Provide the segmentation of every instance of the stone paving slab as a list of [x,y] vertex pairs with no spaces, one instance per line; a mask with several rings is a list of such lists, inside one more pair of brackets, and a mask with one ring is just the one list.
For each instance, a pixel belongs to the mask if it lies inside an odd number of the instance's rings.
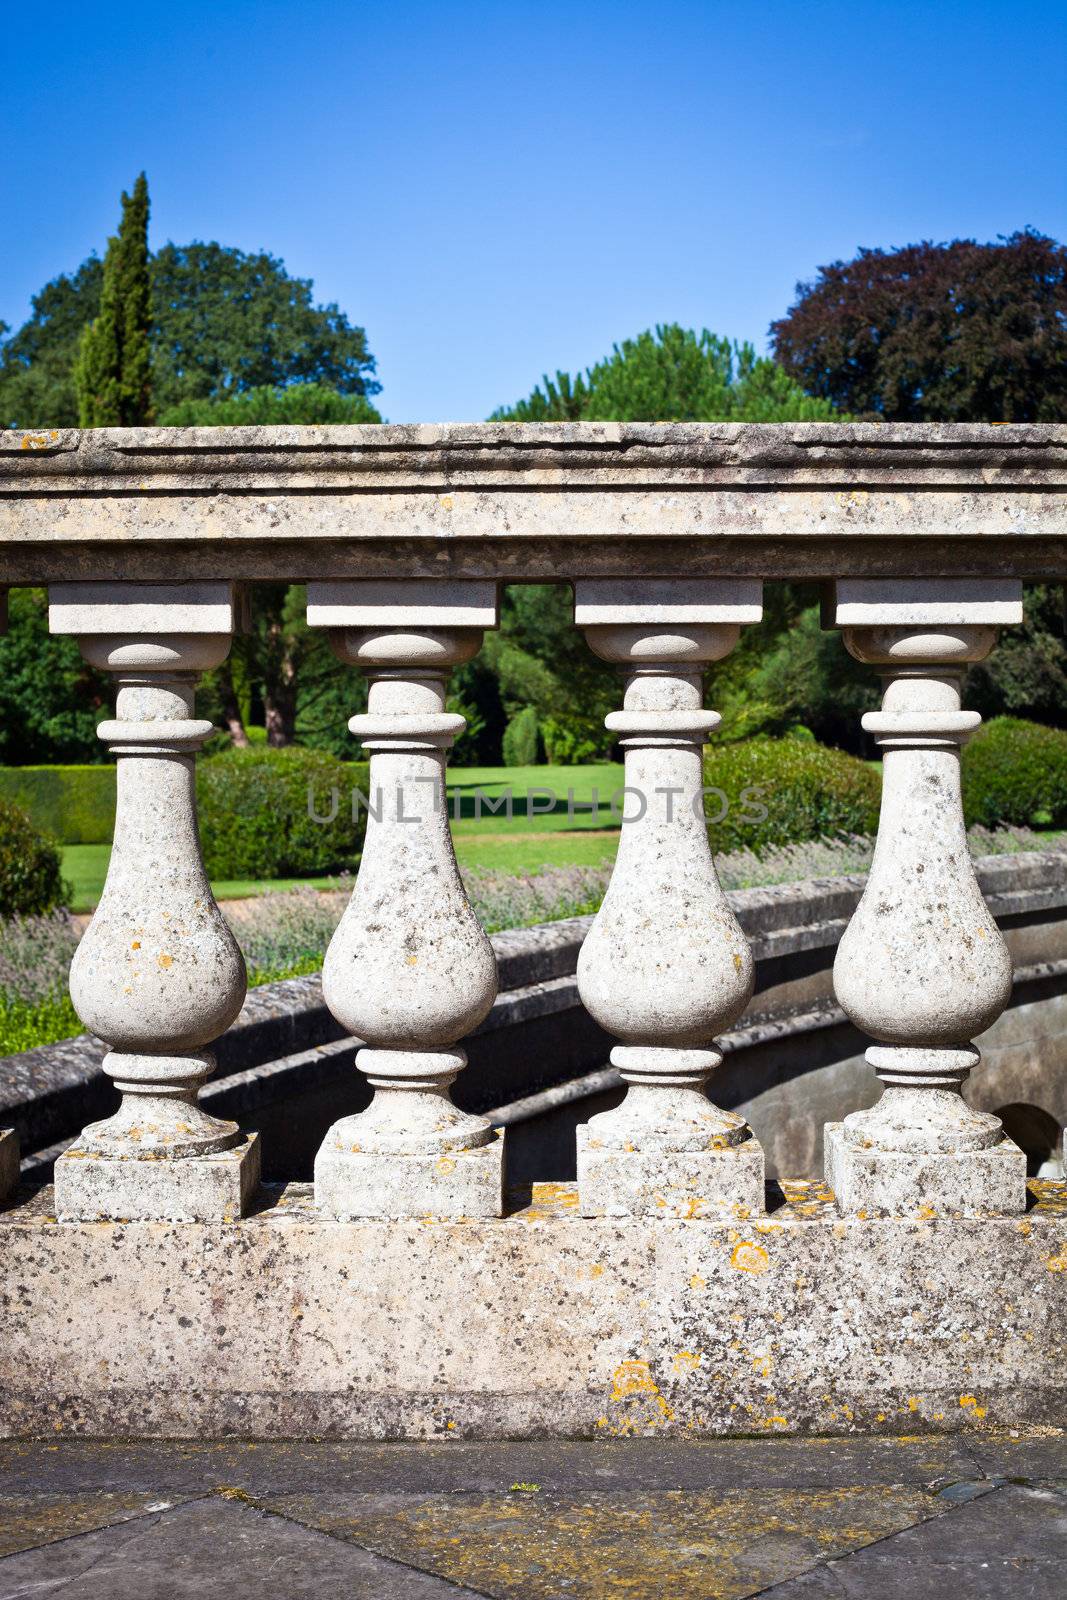
[[768,1590],[775,1600],[887,1600],[892,1595],[914,1600],[944,1600],[946,1593],[955,1593],[969,1600],[1061,1600],[1067,1589],[1067,1497],[1050,1485],[1005,1485],[945,1518],[909,1529]]
[[[58,1444],[0,1441],[0,1493],[85,1492],[206,1493],[220,1487],[238,1487],[253,1495],[316,1491],[437,1493],[506,1491],[514,1481],[535,1481],[547,1491],[706,1489],[759,1483],[768,1489],[889,1484],[942,1484],[996,1475],[1032,1477],[1067,1474],[1067,1437],[989,1442],[954,1436],[920,1435],[903,1438],[784,1438],[699,1441],[637,1439],[628,1441],[542,1441],[375,1445],[340,1442],[213,1441],[207,1442],[66,1440]],[[978,1450],[985,1450],[991,1465],[987,1471],[979,1463]]]
[[70,1600],[201,1600],[220,1584],[234,1600],[316,1600],[335,1592],[346,1600],[443,1600],[469,1592],[409,1566],[383,1559],[351,1543],[329,1538],[240,1502],[216,1497],[13,1556],[0,1563],[0,1598],[7,1600],[56,1594]]
[[0,1557],[124,1522],[152,1513],[170,1510],[182,1497],[161,1496],[157,1493],[114,1490],[58,1492],[19,1495],[0,1492]]
[[886,1596],[941,1600],[949,1586],[970,1599],[1061,1600],[1067,1563],[1067,1435],[681,1441],[402,1444],[64,1441],[0,1444],[0,1600],[35,1595],[149,1600],[210,1594],[222,1573],[234,1599],[293,1600],[330,1593],[386,1600],[473,1594],[500,1600],[740,1600],[769,1593],[783,1600],[879,1600]]

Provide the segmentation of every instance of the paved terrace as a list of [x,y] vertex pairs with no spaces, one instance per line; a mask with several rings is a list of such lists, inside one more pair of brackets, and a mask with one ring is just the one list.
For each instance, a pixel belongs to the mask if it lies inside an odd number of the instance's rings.
[[367,1445],[312,1443],[131,1444],[76,1442],[0,1445],[0,1596],[191,1600],[222,1590],[263,1600],[299,1600],[337,1593],[347,1600],[442,1600],[487,1595],[497,1600],[726,1600],[766,1594],[778,1600],[940,1600],[953,1592],[969,1600],[1061,1600],[1067,1566],[1067,1439],[1051,1431],[1044,1434],[866,1440],[793,1439],[680,1442]]

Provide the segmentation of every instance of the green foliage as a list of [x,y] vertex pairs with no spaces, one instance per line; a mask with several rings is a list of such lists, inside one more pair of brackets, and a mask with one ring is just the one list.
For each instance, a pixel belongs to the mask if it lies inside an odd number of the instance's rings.
[[48,633],[47,596],[43,589],[15,589],[9,596],[9,632],[0,635],[0,761],[11,765],[51,761],[100,763],[107,755],[94,732],[114,691],[106,676],[85,665],[75,639]]
[[[364,330],[351,324],[337,305],[315,306],[312,281],[290,277],[281,261],[264,252],[252,255],[214,242],[166,246],[150,258],[152,388],[157,414],[164,415],[185,401],[229,397],[248,389],[311,383],[348,395],[374,395],[379,389]],[[33,313],[25,324],[0,344],[0,425],[28,428],[78,426],[79,413],[73,375],[82,329],[101,313],[104,263],[92,256],[72,274],[59,276],[32,298]]]
[[197,800],[205,862],[209,877],[216,879],[266,879],[293,876],[319,876],[353,867],[365,832],[366,816],[361,806],[353,816],[352,789],[368,790],[366,772],[362,765],[343,764],[326,752],[293,747],[279,750],[262,746],[246,750],[232,750],[198,763]]
[[0,1056],[18,1053],[42,1045],[77,1036],[85,1031],[67,992],[58,989],[36,1000],[29,1001],[0,989]]
[[938,245],[926,242],[892,251],[864,248],[854,260],[822,267],[815,282],[797,285],[795,305],[770,328],[776,357],[791,379],[809,393],[859,416],[887,421],[974,422],[1049,422],[1067,419],[1067,248],[1027,229],[988,245],[965,239]]
[[1046,828],[1067,826],[1067,732],[1042,726],[1015,717],[998,717],[987,724],[964,746],[962,757],[962,779],[965,816],[968,826],[1016,825]]
[[0,768],[0,800],[12,803],[23,809],[37,826],[64,844],[89,844],[108,843],[112,839],[116,793],[116,768],[112,765],[40,765]]
[[575,378],[558,372],[554,383],[546,377],[527,399],[493,413],[493,420],[530,421],[577,420],[663,421],[802,421],[843,420],[828,402],[809,398],[772,360],[758,357],[750,344],[737,344],[704,330],[700,333],[669,323],[614,346],[612,355]]
[[117,236],[109,239],[104,264],[99,314],[83,329],[74,366],[73,381],[78,400],[79,424],[84,427],[139,426],[153,421],[149,338],[151,323],[148,241],[149,198],[145,173],[137,178],[132,195],[122,194],[122,214]]
[[1062,585],[1028,585],[1024,591],[1024,627],[1001,630],[996,647],[984,662],[971,669],[967,679],[966,704],[988,718],[1006,714],[1059,727],[1067,726],[1067,627],[1064,622],[1067,599]]
[[593,656],[579,630],[574,627],[570,588],[554,585],[522,585],[504,591],[500,632],[487,634],[482,654],[498,680],[500,697],[509,719],[528,705],[534,709],[548,763],[571,764],[603,759],[610,751],[614,737],[604,729],[604,716],[618,704],[620,679],[612,667]]
[[0,917],[37,914],[50,910],[63,902],[68,893],[62,878],[60,850],[54,840],[39,832],[21,808],[5,800],[0,800]]
[[284,387],[261,386],[213,399],[185,400],[172,407],[160,417],[160,424],[168,426],[332,425],[336,424],[381,423],[382,417],[364,394],[344,394],[319,382],[303,382]]
[[870,765],[848,754],[804,739],[761,737],[711,748],[704,759],[704,784],[718,792],[705,797],[712,847],[717,853],[745,849],[757,852],[768,846],[782,846],[820,838],[873,834],[877,828],[880,798],[880,775]]
[[526,706],[515,714],[508,722],[503,735],[503,761],[507,767],[528,767],[536,764],[538,752],[538,727],[536,710],[531,706]]

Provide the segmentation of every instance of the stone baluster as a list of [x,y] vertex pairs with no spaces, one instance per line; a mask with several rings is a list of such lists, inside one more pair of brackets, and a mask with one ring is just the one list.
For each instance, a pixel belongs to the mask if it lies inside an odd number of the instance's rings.
[[71,964],[70,990],[75,1009],[87,1028],[110,1045],[103,1065],[123,1097],[115,1115],[87,1127],[55,1166],[55,1202],[59,1220],[136,1219],[203,1221],[240,1216],[259,1181],[258,1136],[243,1137],[235,1124],[209,1116],[198,1104],[198,1090],[215,1066],[208,1046],[235,1020],[247,985],[242,954],[212,896],[201,854],[195,804],[194,757],[213,727],[193,715],[197,676],[225,660],[237,619],[235,593],[226,582],[166,585],[90,582],[52,585],[49,595],[50,631],[74,634],[88,663],[114,674],[117,683],[116,720],[101,723],[97,732],[117,757],[117,801],[113,849],[101,900]]
[[610,1056],[628,1086],[623,1102],[578,1128],[578,1198],[583,1215],[739,1216],[762,1212],[764,1204],[764,1154],[743,1116],[715,1107],[706,1093],[707,1081],[722,1059],[713,1038],[737,1020],[753,992],[754,966],[748,944],[721,890],[710,853],[703,809],[702,747],[720,717],[703,709],[703,666],[726,656],[737,642],[741,625],[761,617],[761,585],[754,580],[582,580],[575,585],[575,617],[595,654],[620,666],[625,678],[624,709],[606,718],[624,748],[626,801],[617,859],[601,909],[579,955],[578,985],[583,1004],[604,1029],[622,1040]]
[[[0,1128],[0,1201],[14,1188],[18,1180],[20,1160],[20,1154],[18,1137],[14,1130]],[[0,586],[0,635],[7,631],[7,589]]]
[[369,810],[364,850],[353,895],[326,953],[323,992],[332,1014],[364,1044],[356,1059],[375,1091],[369,1108],[332,1126],[314,1164],[316,1203],[333,1216],[496,1216],[502,1211],[503,1143],[485,1119],[460,1110],[448,1090],[468,1059],[459,1043],[490,1011],[497,991],[496,956],[463,891],[453,849],[445,799],[446,754],[465,724],[462,716],[445,710],[449,671],[477,654],[484,629],[498,625],[498,600],[494,583],[433,580],[317,582],[308,586],[308,622],[327,628],[340,660],[362,668],[369,678],[368,711],[348,723],[370,755]]
[[1021,585],[1011,580],[862,580],[838,582],[833,617],[852,656],[877,668],[883,680],[882,709],[862,718],[883,754],[883,790],[876,848],[865,892],[839,946],[833,974],[837,999],[854,1024],[879,1042],[865,1054],[884,1087],[877,1104],[825,1129],[825,1171],[841,1211],[860,1214],[981,1216],[1021,1213],[1026,1205],[1026,1157],[1005,1135],[999,1118],[970,1108],[961,1087],[981,1057],[972,1040],[994,1022],[1010,1000],[1012,961],[976,881],[967,846],[960,788],[960,749],[982,719],[960,707],[966,667],[985,658],[993,646],[997,625],[1022,622]]

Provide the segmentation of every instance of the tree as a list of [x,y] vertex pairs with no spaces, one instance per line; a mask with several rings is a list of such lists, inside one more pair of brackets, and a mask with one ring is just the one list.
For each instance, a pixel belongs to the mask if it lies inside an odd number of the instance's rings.
[[381,414],[364,394],[343,394],[318,382],[300,382],[286,387],[256,387],[219,399],[185,400],[165,411],[159,420],[164,426],[237,426],[299,424],[304,425],[325,425],[382,422]]
[[150,355],[151,307],[148,242],[149,197],[145,173],[137,178],[132,195],[122,194],[122,214],[117,236],[109,239],[103,270],[99,315],[83,329],[74,365],[73,378],[81,427],[141,426],[153,420]]
[[862,249],[854,260],[821,267],[815,282],[797,285],[795,302],[786,315],[770,326],[775,356],[786,373],[808,393],[863,418],[887,421],[994,422],[1047,422],[1067,419],[1067,249],[1049,238],[1026,229],[991,245],[963,239],[946,244],[921,243],[896,250]]
[[106,715],[114,691],[107,674],[95,671],[84,663],[75,638],[49,634],[46,591],[39,589],[13,589],[9,598],[9,631],[0,637],[0,764],[13,765],[48,763],[98,763],[107,759],[104,747],[94,734],[98,720]]
[[546,377],[527,399],[493,413],[493,420],[534,421],[581,420],[659,421],[821,421],[842,419],[827,401],[809,398],[771,359],[757,357],[752,345],[735,343],[704,330],[700,333],[669,323],[614,346],[612,355],[576,377],[560,372],[554,382]]
[[[157,415],[163,416],[187,400],[229,398],[252,388],[314,383],[348,396],[375,395],[380,389],[365,334],[335,305],[315,305],[312,281],[290,277],[280,260],[264,252],[252,255],[219,244],[198,242],[185,246],[167,245],[150,259],[152,386]],[[78,426],[79,414],[73,373],[82,331],[101,312],[104,266],[94,255],[71,275],[59,275],[32,299],[33,314],[21,328],[0,341],[0,425],[31,428]]]

